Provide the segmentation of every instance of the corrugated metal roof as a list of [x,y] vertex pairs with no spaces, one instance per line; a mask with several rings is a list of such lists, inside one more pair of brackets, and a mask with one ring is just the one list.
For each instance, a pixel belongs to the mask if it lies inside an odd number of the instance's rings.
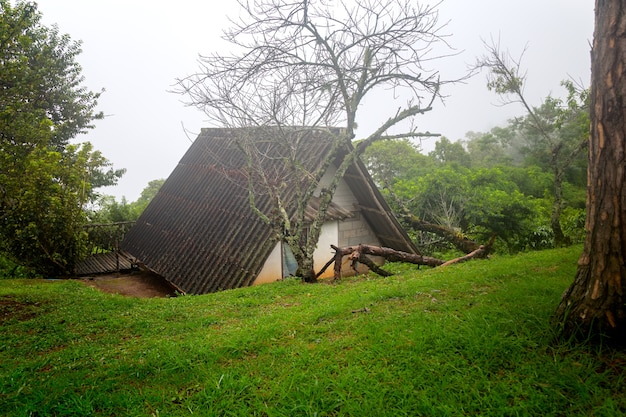
[[[160,190],[122,242],[122,248],[187,293],[205,293],[251,285],[276,243],[269,226],[250,208],[248,186],[259,187],[263,179],[254,184],[248,184],[246,169],[248,162],[237,141],[243,134],[259,140],[256,146],[271,158],[264,161],[265,181],[281,181],[286,197],[293,196],[312,180],[305,175],[298,177],[287,170],[285,160],[292,154],[298,154],[298,162],[304,171],[312,171],[320,165],[330,150],[332,143],[327,133],[307,129],[303,136],[301,128],[298,132],[302,140],[291,143],[292,147],[276,144],[268,136],[267,130],[243,129],[203,129]],[[415,252],[415,248],[397,222],[362,164],[351,167],[345,179],[363,208],[363,213],[384,245],[400,250]],[[264,213],[270,213],[273,208],[272,199],[269,195],[256,192],[255,203]],[[332,204],[327,214],[330,218],[341,219],[353,215],[347,210]],[[317,208],[316,199],[311,199],[306,217],[311,218]],[[293,207],[286,207],[287,212],[295,212]]]
[[110,252],[91,255],[76,265],[74,272],[77,276],[95,275],[114,272],[127,271],[132,269],[131,255],[123,252],[113,251],[115,252]]

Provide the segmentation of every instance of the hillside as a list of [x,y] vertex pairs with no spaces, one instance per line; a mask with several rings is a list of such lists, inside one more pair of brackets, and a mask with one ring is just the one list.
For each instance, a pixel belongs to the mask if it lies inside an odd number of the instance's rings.
[[104,293],[75,281],[0,280],[0,416],[180,416],[184,415],[265,416],[426,416],[523,415],[613,416],[626,414],[626,354],[596,347],[577,347],[565,342],[555,343],[549,317],[573,277],[580,247],[479,260],[442,269],[420,269],[404,265],[396,266],[397,275],[389,278],[362,276],[344,279],[338,284],[305,285],[295,280],[201,296],[142,299]]

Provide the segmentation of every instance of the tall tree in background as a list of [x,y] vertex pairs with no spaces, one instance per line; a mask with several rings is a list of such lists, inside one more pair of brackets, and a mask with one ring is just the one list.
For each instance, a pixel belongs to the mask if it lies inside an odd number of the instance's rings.
[[526,117],[518,119],[516,129],[530,149],[541,154],[554,176],[553,193],[554,200],[552,205],[551,224],[555,246],[559,246],[568,243],[561,225],[561,215],[564,204],[563,195],[563,184],[567,170],[588,145],[588,99],[586,90],[578,88],[568,81],[563,83],[569,93],[565,104],[559,99],[548,97],[540,107],[533,107],[527,100],[524,94],[525,75],[521,69],[521,59],[515,60],[507,53],[502,51],[499,45],[493,43],[485,45],[487,52],[485,56],[479,59],[476,67],[489,69],[487,88],[496,92],[503,99],[503,104],[516,103],[522,104],[527,113]]
[[595,26],[592,57],[591,114],[591,131],[588,174],[586,236],[583,253],[579,260],[575,280],[565,293],[556,312],[556,317],[565,337],[595,337],[607,336],[623,342],[626,338],[626,138],[626,27],[626,6],[622,0],[595,0]]
[[[215,54],[201,57],[201,72],[180,80],[180,92],[187,95],[191,104],[205,111],[213,123],[219,126],[267,128],[269,134],[284,151],[284,171],[308,176],[311,185],[297,190],[296,207],[289,207],[284,195],[287,181],[268,178],[263,170],[265,155],[262,148],[268,145],[241,136],[239,145],[249,161],[249,186],[252,207],[262,219],[272,226],[277,238],[287,241],[292,248],[304,280],[314,280],[313,257],[327,209],[346,170],[371,143],[386,138],[429,136],[428,132],[419,132],[412,122],[416,116],[429,111],[434,100],[439,97],[440,82],[437,72],[426,66],[435,56],[435,44],[443,42],[435,8],[409,0],[322,1],[318,0],[264,0],[240,1],[241,13],[224,37],[232,46],[233,55]],[[379,102],[385,94],[406,99],[390,108],[379,107],[379,111],[389,116],[380,125],[357,145],[352,147],[358,115],[367,96]],[[303,163],[297,160],[298,141],[305,140],[313,129],[332,137],[332,150],[314,172],[302,172]],[[319,197],[319,209],[312,223],[306,224],[304,217],[308,203],[314,196]],[[253,193],[271,195],[275,203],[269,210],[256,207]],[[305,127],[300,134],[288,127]]]
[[73,264],[81,255],[81,226],[85,218],[82,206],[94,195],[93,188],[114,184],[124,171],[111,169],[108,161],[88,143],[81,145],[70,144],[71,139],[93,127],[93,121],[103,116],[95,110],[99,94],[88,91],[83,85],[82,69],[75,59],[81,51],[79,43],[72,41],[68,35],[60,35],[56,27],[49,28],[40,24],[41,16],[35,3],[18,1],[14,8],[8,0],[0,0],[0,252],[17,262],[34,268],[41,273],[55,275],[71,272]]

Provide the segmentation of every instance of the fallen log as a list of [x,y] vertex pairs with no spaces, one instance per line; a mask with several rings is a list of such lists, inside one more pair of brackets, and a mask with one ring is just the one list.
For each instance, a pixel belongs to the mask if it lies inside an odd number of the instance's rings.
[[393,275],[379,266],[371,259],[366,255],[379,256],[390,262],[405,262],[420,265],[435,267],[447,266],[456,263],[464,262],[471,259],[487,257],[491,245],[480,245],[477,249],[466,255],[447,261],[421,255],[398,251],[390,248],[365,245],[350,246],[341,248],[331,244],[331,246],[335,251],[334,257],[330,260],[327,263],[317,275],[321,275],[334,261],[334,280],[339,280],[341,276],[342,261],[344,256],[349,256],[352,267],[356,272],[358,262],[365,264],[372,272],[385,277]]
[[[366,255],[379,256],[384,258],[390,262],[406,262],[421,265],[425,265],[433,267],[441,265],[445,261],[434,258],[395,250],[390,248],[367,245],[359,245],[340,248],[334,245],[330,246],[335,250],[334,263],[334,280],[340,279],[342,262],[343,257],[349,255],[353,261],[356,260],[365,264],[374,272],[384,276],[389,276],[389,273],[376,266],[376,269],[371,268],[367,263],[374,264],[368,257],[366,260]],[[330,261],[327,265],[330,265]]]

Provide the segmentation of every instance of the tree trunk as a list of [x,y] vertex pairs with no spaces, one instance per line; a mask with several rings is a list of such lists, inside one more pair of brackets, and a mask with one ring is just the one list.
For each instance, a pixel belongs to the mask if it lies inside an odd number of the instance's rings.
[[317,283],[317,278],[314,269],[314,260],[312,254],[309,256],[307,256],[306,253],[302,259],[296,259],[298,263],[298,268],[297,275],[301,277],[302,281],[308,283]]
[[554,200],[552,208],[550,223],[554,238],[554,243],[555,247],[560,247],[568,244],[567,240],[562,229],[560,221],[562,209],[563,192],[562,189],[562,176],[559,172],[559,168],[554,168],[555,173],[554,178]]
[[626,31],[626,4],[620,0],[596,0],[594,41],[592,56],[591,113],[591,128],[588,172],[586,238],[583,252],[578,262],[578,269],[574,281],[564,294],[555,314],[555,318],[562,331],[563,337],[596,339],[607,337],[616,342],[626,341],[626,268],[625,264],[626,248],[626,186],[625,182],[626,140]]
[[554,182],[554,198],[551,215],[550,223],[553,234],[555,247],[561,247],[570,244],[562,229],[560,221],[563,204],[563,183],[566,166],[567,164],[561,167],[559,165],[559,155],[561,151],[561,143],[559,146],[552,148],[552,154],[551,165],[553,166]]

